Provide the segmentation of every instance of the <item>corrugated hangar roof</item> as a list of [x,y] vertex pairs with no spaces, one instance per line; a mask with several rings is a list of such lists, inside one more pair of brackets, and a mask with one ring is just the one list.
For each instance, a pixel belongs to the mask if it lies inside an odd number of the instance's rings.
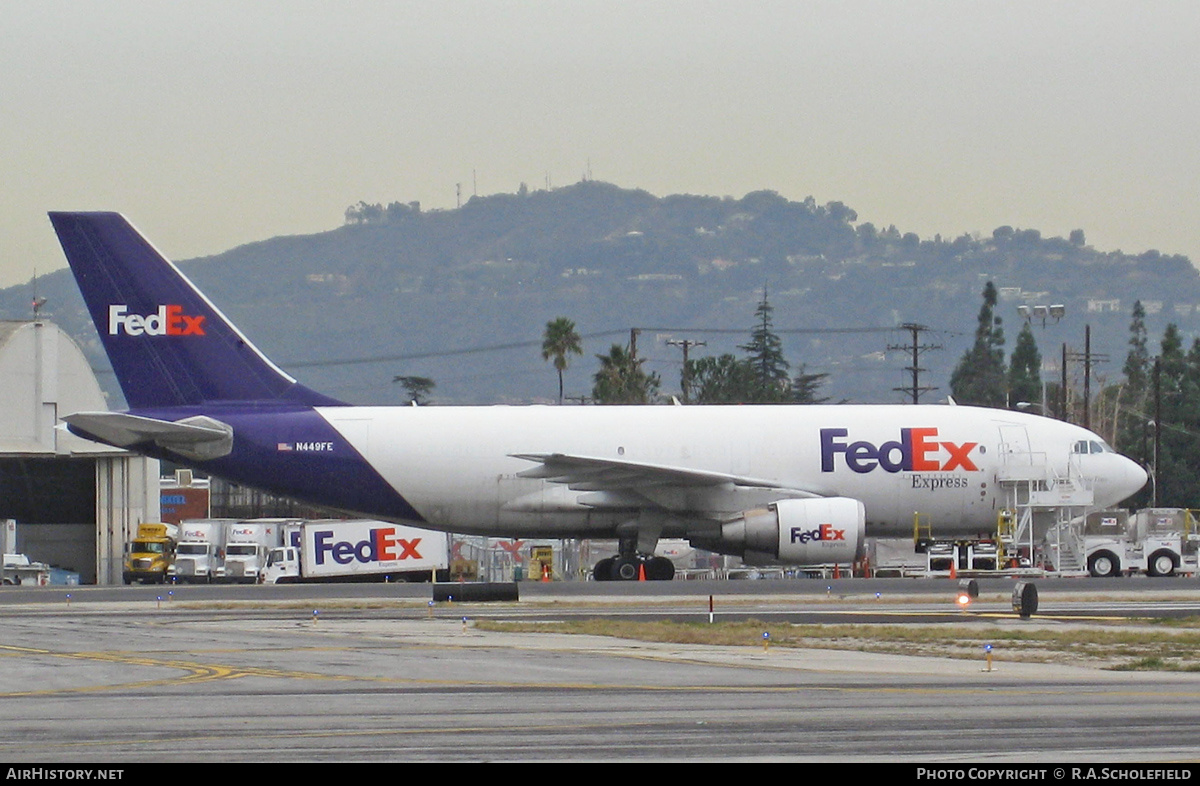
[[109,409],[96,378],[78,345],[55,324],[42,320],[28,321],[0,321],[0,455],[72,455],[125,452],[79,438],[60,428],[61,416],[82,411],[101,411]]

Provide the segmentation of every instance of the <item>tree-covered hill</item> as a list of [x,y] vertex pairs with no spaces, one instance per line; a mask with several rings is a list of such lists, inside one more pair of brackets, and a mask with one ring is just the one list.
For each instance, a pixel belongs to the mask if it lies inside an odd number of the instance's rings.
[[[1017,336],[1019,304],[1064,303],[1068,314],[1061,323],[1034,326],[1044,357],[1056,360],[1062,341],[1082,350],[1084,324],[1092,325],[1093,352],[1110,355],[1096,373],[1114,380],[1122,372],[1132,303],[1141,299],[1152,338],[1174,321],[1188,344],[1200,328],[1200,277],[1187,259],[1151,251],[1136,256],[1091,248],[1081,229],[1066,238],[1042,237],[1038,230],[1000,227],[988,236],[928,237],[858,221],[855,211],[839,202],[791,201],[769,190],[738,198],[683,195],[661,196],[587,180],[564,188],[475,197],[455,210],[423,211],[417,203],[349,206],[342,226],[316,235],[281,237],[245,245],[216,256],[182,262],[181,267],[264,351],[308,385],[354,403],[397,403],[407,399],[394,378],[403,375],[433,378],[433,403],[555,401],[559,390],[556,370],[541,357],[542,330],[555,317],[571,318],[583,338],[583,354],[563,373],[567,397],[589,393],[599,363],[595,356],[629,339],[629,328],[643,328],[636,350],[661,377],[663,393],[678,391],[682,357],[666,340],[688,338],[708,343],[692,349],[692,359],[729,352],[746,343],[765,289],[787,360],[814,373],[829,373],[822,394],[836,400],[877,402],[905,400],[907,354],[886,349],[911,341],[909,333],[892,330],[902,322],[928,325],[920,341],[942,347],[921,354],[922,384],[940,387],[925,400],[944,398],[952,368],[971,341],[980,294],[986,281],[994,282],[1010,352]],[[107,367],[70,276],[64,270],[38,280],[38,291],[49,298],[46,313],[79,339],[99,367]],[[28,318],[30,286],[0,290],[0,317]]]

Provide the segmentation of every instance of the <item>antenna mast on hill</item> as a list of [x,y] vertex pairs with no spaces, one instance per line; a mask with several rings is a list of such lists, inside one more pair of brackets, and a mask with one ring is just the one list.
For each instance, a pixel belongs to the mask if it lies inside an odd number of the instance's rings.
[[912,381],[911,386],[892,389],[909,395],[913,404],[918,404],[921,393],[937,390],[935,386],[920,386],[920,373],[927,370],[919,366],[918,361],[919,355],[926,351],[943,349],[941,345],[920,344],[920,334],[930,329],[926,326],[914,323],[904,323],[898,327],[911,333],[911,345],[888,345],[887,351],[905,351],[910,353],[911,365],[904,368],[910,373]]
[[33,291],[31,304],[33,313],[33,318],[36,322],[40,316],[40,310],[47,303],[47,298],[43,296],[39,296],[37,292],[37,274],[35,269],[32,281]]

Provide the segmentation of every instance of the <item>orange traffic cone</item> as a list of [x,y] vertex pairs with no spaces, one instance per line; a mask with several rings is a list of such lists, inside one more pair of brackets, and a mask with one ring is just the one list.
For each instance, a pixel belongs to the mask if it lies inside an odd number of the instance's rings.
[[644,562],[639,562],[638,581],[646,581],[645,567]]
[[542,582],[547,583],[551,582],[550,569],[548,564],[544,563],[542,565]]
[[957,572],[956,568],[957,564],[957,555],[955,555],[951,562],[950,571],[950,580],[956,580],[957,576]]

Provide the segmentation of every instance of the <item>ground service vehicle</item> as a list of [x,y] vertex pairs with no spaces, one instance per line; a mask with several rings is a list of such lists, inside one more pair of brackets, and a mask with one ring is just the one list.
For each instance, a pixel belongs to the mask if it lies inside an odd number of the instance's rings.
[[175,558],[178,530],[175,525],[160,523],[143,523],[138,526],[136,537],[127,544],[123,572],[123,582],[129,584],[138,581],[145,583],[164,583]]
[[448,535],[442,533],[374,520],[324,520],[305,522],[299,526],[298,545],[284,545],[271,550],[263,576],[263,583],[374,581],[426,581],[434,579],[434,571],[443,572],[449,567]]
[[1088,515],[1083,532],[1083,548],[1088,572],[1095,577],[1108,577],[1131,573],[1144,573],[1150,576],[1173,576],[1184,564],[1189,545],[1194,556],[1195,542],[1189,542],[1186,536],[1188,511],[1183,509],[1149,508],[1132,514],[1124,510],[1099,511]]
[[49,584],[51,571],[50,567],[45,564],[31,561],[27,555],[15,553],[2,553],[3,561],[0,565],[0,584],[7,586],[45,586]]
[[74,434],[188,466],[246,485],[360,516],[456,533],[513,538],[593,538],[618,540],[618,555],[592,567],[596,579],[671,579],[675,571],[669,559],[653,556],[659,538],[686,538],[692,545],[760,564],[849,564],[863,554],[865,537],[907,536],[916,515],[938,536],[990,531],[1007,498],[998,478],[1052,479],[1072,472],[1090,485],[1096,509],[1113,506],[1145,485],[1147,472],[1079,426],[1021,412],[948,405],[690,406],[356,407],[308,389],[274,365],[196,288],[118,213],[53,213],[49,214],[130,408],[129,412],[81,412],[63,417]]
[[209,583],[218,575],[224,558],[225,531],[228,521],[221,519],[188,519],[180,524],[180,540],[177,546],[175,563],[168,569],[168,577],[179,582],[192,582]]

